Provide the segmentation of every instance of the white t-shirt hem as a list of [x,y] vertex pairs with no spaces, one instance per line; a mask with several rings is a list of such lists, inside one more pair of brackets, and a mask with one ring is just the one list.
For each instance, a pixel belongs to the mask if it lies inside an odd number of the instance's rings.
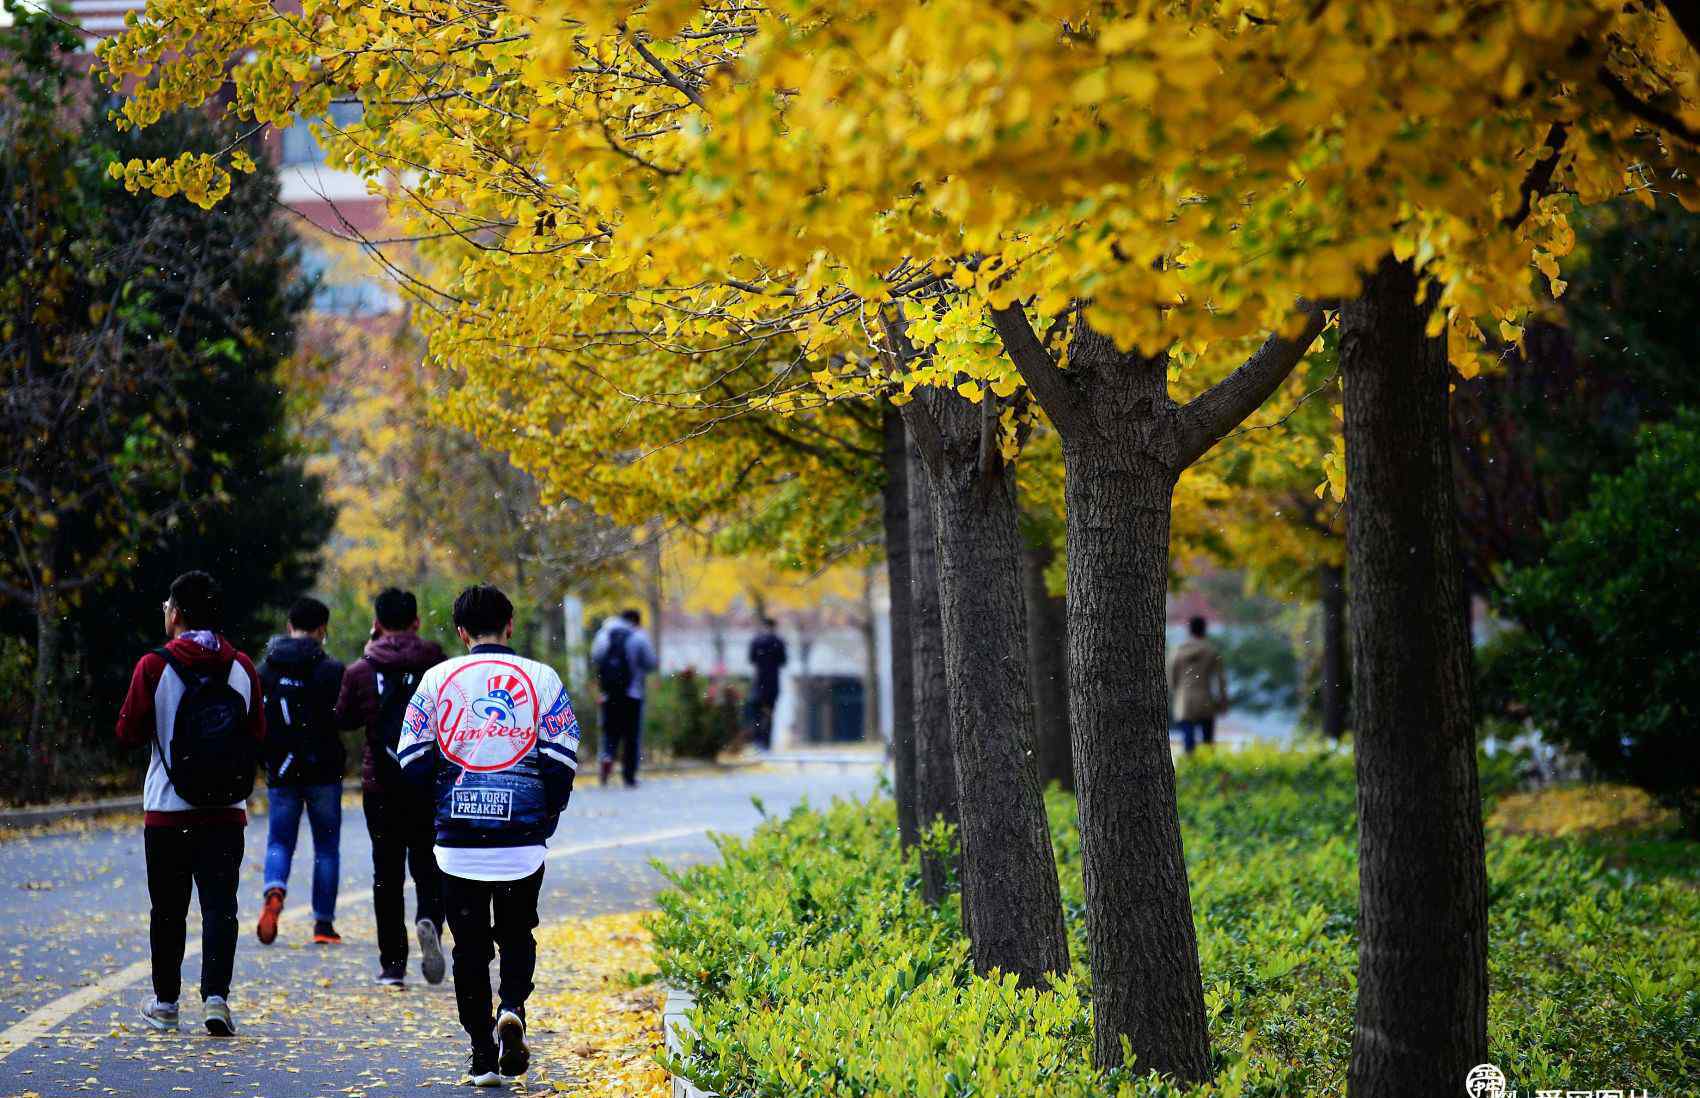
[[503,847],[447,847],[436,845],[433,852],[441,872],[465,879],[489,882],[511,881],[523,879],[535,873],[543,864],[547,848],[542,845]]

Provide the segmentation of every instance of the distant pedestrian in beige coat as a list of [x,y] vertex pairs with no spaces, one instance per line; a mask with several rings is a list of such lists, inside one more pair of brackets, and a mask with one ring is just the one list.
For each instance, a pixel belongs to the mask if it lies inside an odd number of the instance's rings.
[[1189,620],[1190,637],[1173,651],[1168,662],[1167,676],[1174,717],[1183,737],[1185,751],[1192,754],[1199,738],[1205,744],[1214,744],[1215,719],[1228,708],[1226,678],[1222,657],[1215,645],[1206,639],[1207,623],[1203,617],[1195,616]]

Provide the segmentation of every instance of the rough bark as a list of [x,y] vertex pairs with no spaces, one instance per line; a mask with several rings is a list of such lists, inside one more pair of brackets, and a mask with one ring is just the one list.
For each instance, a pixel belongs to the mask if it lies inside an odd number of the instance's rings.
[[1353,663],[1354,737],[1358,790],[1360,889],[1358,1003],[1348,1086],[1352,1098],[1415,1098],[1457,1092],[1467,1071],[1487,1057],[1486,896],[1483,839],[1472,727],[1471,655],[1458,554],[1447,414],[1449,371],[1444,337],[1427,338],[1417,276],[1409,265],[1385,259],[1357,299],[1342,309],[1341,346],[1348,489],[1349,627]]
[[1078,319],[1069,348],[1069,369],[1060,370],[1018,306],[992,312],[1003,345],[1061,436],[1065,468],[1068,556],[1069,709],[1079,805],[1093,999],[1094,1063],[1106,1068],[1122,1064],[1124,1037],[1140,1066],[1192,1083],[1209,1077],[1207,1024],[1169,749],[1164,622],[1171,498],[1179,474],[1269,396],[1321,330],[1321,312],[1312,306],[1306,327],[1291,340],[1272,337],[1238,370],[1185,406],[1174,403],[1166,390],[1166,360],[1118,351],[1110,341]]
[[917,768],[914,714],[913,631],[907,435],[899,411],[888,405],[883,414],[884,453],[883,522],[889,597],[891,682],[894,721],[892,739],[895,790],[901,845],[906,849],[915,843],[918,832]]
[[1071,346],[1071,370],[1090,377],[1091,411],[1063,435],[1069,544],[1067,585],[1071,705],[1093,988],[1096,1063],[1106,1066],[1122,1062],[1121,1039],[1125,1034],[1138,1064],[1189,1082],[1209,1078],[1206,1016],[1168,739],[1168,703],[1164,665],[1170,509],[1178,458],[1175,433],[1162,425],[1177,413],[1167,396],[1165,362],[1123,355],[1094,332],[1078,331]]
[[1339,740],[1346,733],[1348,719],[1349,681],[1347,666],[1346,615],[1346,597],[1344,569],[1337,565],[1323,565],[1318,570],[1321,611],[1322,649],[1320,683],[1320,705],[1322,730],[1330,739]]
[[951,392],[930,389],[903,407],[930,474],[938,564],[938,585],[953,746],[959,793],[963,907],[976,971],[1012,973],[1023,986],[1042,986],[1047,976],[1067,971],[1069,962],[1056,869],[1035,759],[1017,517],[1012,475],[987,443],[986,416],[992,409],[967,402]]
[[[937,560],[929,476],[916,450],[910,446],[908,475],[911,579],[913,725],[915,733],[918,830],[925,831],[940,819],[954,829],[961,827],[940,611]],[[937,904],[945,899],[957,861],[924,854],[921,861],[923,894],[928,903]]]
[[1050,595],[1044,577],[1055,555],[1050,545],[1029,537],[1024,545],[1023,576],[1027,602],[1028,636],[1038,747],[1038,760],[1041,784],[1047,786],[1054,782],[1066,790],[1074,790],[1073,760],[1068,710],[1068,677],[1066,597]]

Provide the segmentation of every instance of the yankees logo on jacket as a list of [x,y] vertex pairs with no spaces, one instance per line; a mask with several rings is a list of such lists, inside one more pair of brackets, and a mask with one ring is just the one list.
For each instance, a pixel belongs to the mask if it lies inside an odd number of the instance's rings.
[[540,662],[519,656],[504,645],[484,644],[428,670],[420,681],[403,723],[396,753],[405,777],[434,796],[436,846],[452,855],[458,849],[527,848],[541,865],[543,848],[568,801],[577,767],[580,730],[567,693],[556,671]]

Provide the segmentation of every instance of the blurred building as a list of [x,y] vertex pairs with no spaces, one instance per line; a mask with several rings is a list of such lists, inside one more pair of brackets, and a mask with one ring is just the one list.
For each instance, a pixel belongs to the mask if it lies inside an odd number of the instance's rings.
[[[358,174],[327,166],[325,151],[309,126],[315,119],[300,119],[283,131],[268,127],[259,137],[254,155],[266,155],[279,169],[282,204],[298,219],[303,238],[303,266],[308,274],[321,277],[314,303],[315,311],[336,317],[375,318],[400,312],[402,303],[390,284],[370,273],[355,273],[334,264],[331,245],[337,241],[355,242],[379,233],[385,222],[385,199],[371,194]],[[81,28],[91,58],[96,42],[123,30],[127,13],[143,11],[146,0],[70,0],[71,14]],[[360,104],[334,104],[325,123],[340,127],[359,121]]]

